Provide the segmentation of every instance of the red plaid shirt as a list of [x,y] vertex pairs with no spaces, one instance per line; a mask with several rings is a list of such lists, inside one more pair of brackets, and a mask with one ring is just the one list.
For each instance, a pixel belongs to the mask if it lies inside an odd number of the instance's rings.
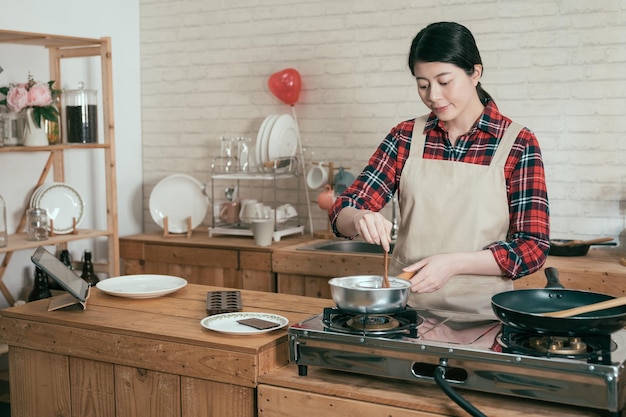
[[[532,132],[525,128],[519,134],[508,157],[504,168],[510,213],[510,222],[506,241],[495,242],[486,247],[492,252],[497,262],[510,278],[516,279],[534,272],[544,264],[549,248],[549,210],[544,168],[538,141]],[[336,227],[337,215],[342,208],[348,206],[380,212],[398,188],[405,162],[409,154],[415,119],[400,123],[394,127],[374,153],[365,169],[336,201],[330,212],[330,218],[335,234],[341,236]],[[445,160],[484,165],[490,164],[504,132],[512,121],[502,115],[493,101],[488,101],[483,114],[469,132],[459,138],[453,147],[442,124],[431,112],[423,132],[426,136],[423,158]]]

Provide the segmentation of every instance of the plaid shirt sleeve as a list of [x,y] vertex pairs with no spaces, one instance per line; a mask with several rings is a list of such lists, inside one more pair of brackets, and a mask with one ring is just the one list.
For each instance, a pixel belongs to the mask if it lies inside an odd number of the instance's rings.
[[[505,175],[508,195],[510,223],[506,241],[495,242],[485,247],[492,252],[496,261],[508,277],[516,279],[537,271],[544,264],[549,248],[549,210],[544,168],[540,148],[536,137],[529,129],[523,129],[518,136],[505,164]],[[414,124],[414,119],[401,123],[392,129],[373,154],[364,170],[336,201],[329,214],[333,230],[337,236],[342,236],[336,228],[336,220],[340,210],[347,206],[379,212],[392,197],[400,180],[401,172],[409,153]],[[494,102],[488,102],[483,115],[469,135],[469,139],[460,159],[446,147],[441,138],[442,132],[437,119],[431,114],[425,128],[427,136],[423,158],[456,160],[462,162],[488,165],[506,128],[512,122],[500,114]]]

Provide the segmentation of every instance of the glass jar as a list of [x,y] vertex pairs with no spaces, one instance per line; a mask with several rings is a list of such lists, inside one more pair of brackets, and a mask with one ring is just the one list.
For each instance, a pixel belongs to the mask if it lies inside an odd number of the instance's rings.
[[8,233],[6,215],[6,204],[4,199],[0,194],[0,247],[6,247],[8,243]]
[[32,208],[27,210],[26,217],[27,215],[27,240],[33,241],[37,241],[46,240],[48,237],[48,218],[47,213],[45,209],[36,208]]
[[26,121],[25,112],[16,113],[12,112],[7,112],[5,113],[0,113],[0,117],[2,118],[2,128],[0,131],[0,142],[4,146],[16,146],[23,145],[24,141]]
[[97,91],[84,89],[84,83],[79,83],[79,90],[67,90],[63,92],[62,97],[64,103],[65,121],[65,129],[67,142],[72,143],[98,143],[98,121],[97,98]]

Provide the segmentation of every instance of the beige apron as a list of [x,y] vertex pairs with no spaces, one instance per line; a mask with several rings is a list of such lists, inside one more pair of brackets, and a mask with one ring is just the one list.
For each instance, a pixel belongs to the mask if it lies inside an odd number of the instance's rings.
[[[393,277],[403,268],[433,254],[479,251],[491,243],[506,239],[509,223],[509,210],[504,173],[504,165],[522,125],[514,123],[508,128],[500,142],[490,165],[486,166],[452,161],[423,159],[425,137],[422,133],[427,117],[416,118],[410,153],[403,169],[400,184],[400,221],[399,230],[389,272]],[[409,303],[412,307],[460,311],[492,315],[491,296],[500,292],[511,290],[513,285],[510,279],[499,276],[458,275],[452,277],[444,287],[432,293],[410,293]]]

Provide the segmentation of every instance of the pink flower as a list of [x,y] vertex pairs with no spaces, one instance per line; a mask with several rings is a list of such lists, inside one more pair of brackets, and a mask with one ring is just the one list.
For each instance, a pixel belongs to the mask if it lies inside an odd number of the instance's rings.
[[52,97],[51,92],[47,85],[42,83],[35,83],[28,91],[28,107],[36,106],[43,107],[50,105],[52,102]]
[[7,104],[10,110],[17,113],[21,111],[24,108],[28,106],[28,92],[24,85],[19,85],[9,89],[6,100],[7,100]]

